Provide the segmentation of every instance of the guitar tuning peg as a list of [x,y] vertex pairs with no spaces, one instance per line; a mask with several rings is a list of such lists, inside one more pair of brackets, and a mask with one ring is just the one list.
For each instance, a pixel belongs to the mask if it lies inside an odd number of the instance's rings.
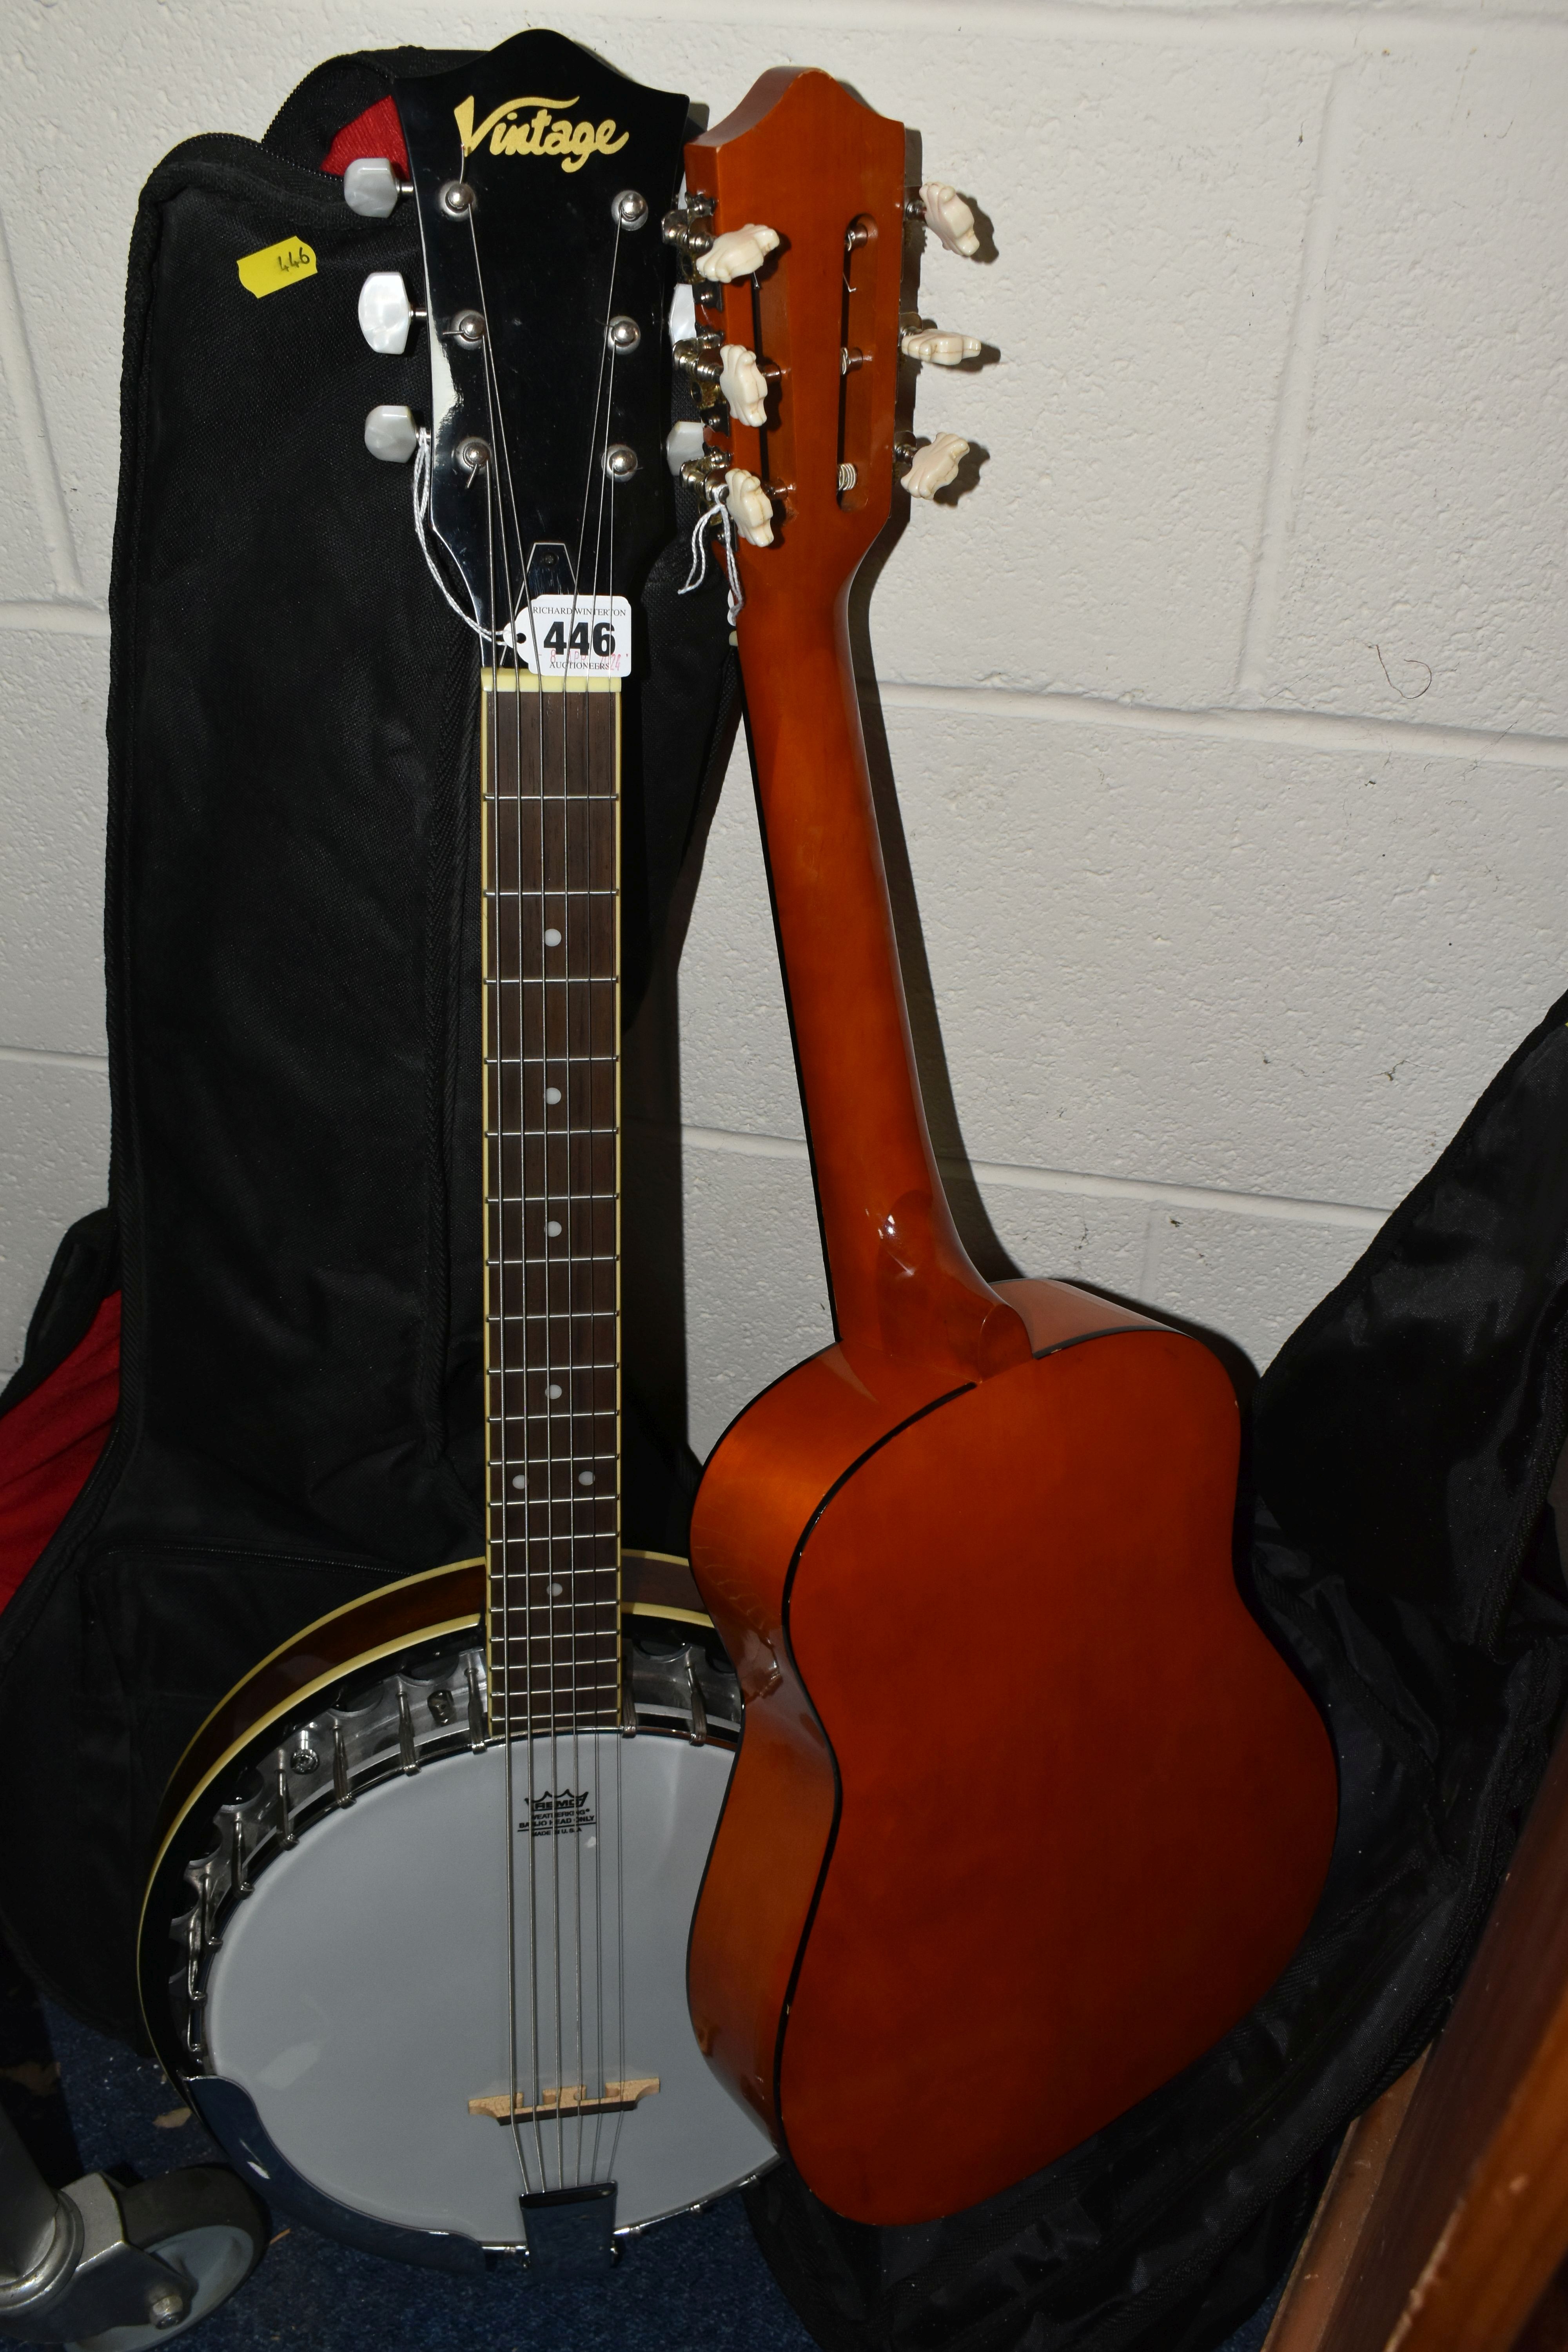
[[921,326],[900,333],[900,349],[903,354],[919,362],[951,367],[960,364],[963,360],[978,356],[983,347],[980,339],[953,331]]
[[411,301],[402,274],[395,271],[373,272],[364,278],[358,302],[358,321],[365,341],[374,352],[397,355],[405,352],[411,323],[426,314]]
[[950,184],[932,181],[921,184],[917,194],[905,207],[911,217],[922,220],[947,250],[966,257],[977,254],[980,241],[974,226],[973,210]]
[[769,383],[753,353],[745,346],[727,343],[721,347],[721,394],[733,416],[749,427],[761,427],[765,420]]
[[419,430],[411,410],[405,405],[383,404],[373,407],[365,418],[364,445],[374,457],[389,463],[405,463],[413,457],[418,445]]
[[389,158],[357,158],[348,163],[343,175],[343,199],[351,210],[366,218],[381,219],[391,215],[400,196],[412,194],[412,184],[400,178]]
[[710,281],[725,284],[760,269],[764,259],[780,243],[779,234],[764,225],[749,224],[742,227],[715,236],[711,245],[695,262],[696,274]]
[[965,439],[949,433],[940,433],[928,442],[900,435],[894,441],[894,457],[908,467],[900,480],[912,498],[931,499],[938,490],[952,482],[971,446]]
[[743,468],[730,468],[726,475],[726,507],[739,532],[748,543],[761,548],[772,544],[773,537],[772,499],[757,476]]

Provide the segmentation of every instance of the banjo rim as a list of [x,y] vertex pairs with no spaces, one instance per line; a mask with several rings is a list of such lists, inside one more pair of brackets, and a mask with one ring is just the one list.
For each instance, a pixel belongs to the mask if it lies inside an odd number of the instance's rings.
[[[242,1676],[209,1713],[187,1744],[172,1773],[156,1823],[155,1845],[138,1921],[136,1946],[139,2007],[149,2044],[172,2081],[186,2082],[191,2069],[168,2003],[168,1948],[157,1926],[166,1902],[170,1919],[188,1905],[175,1848],[182,1830],[220,1779],[243,1764],[248,1751],[276,1746],[276,1727],[352,1675],[399,1654],[483,1628],[485,1559],[477,1555],[382,1584],[299,1628]],[[623,1597],[620,1613],[712,1627],[708,1612],[689,1603],[700,1599],[684,1556],[626,1548],[621,1555],[637,1598]],[[426,1616],[407,1610],[413,1596],[448,1582],[458,1607],[450,1613]],[[389,1617],[397,1628],[384,1638],[364,1642],[365,1623]],[[289,1664],[308,1658],[310,1671],[289,1675]],[[277,1696],[263,1697],[259,1686],[274,1679]],[[638,1736],[672,1736],[651,1725]]]

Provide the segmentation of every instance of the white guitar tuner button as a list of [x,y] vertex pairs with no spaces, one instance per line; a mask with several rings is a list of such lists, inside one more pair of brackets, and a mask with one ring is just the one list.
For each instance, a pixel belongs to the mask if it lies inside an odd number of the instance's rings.
[[952,331],[945,331],[933,327],[921,327],[900,333],[900,347],[904,355],[921,362],[951,367],[979,355],[982,346],[980,339]]
[[726,504],[731,517],[744,541],[754,546],[766,547],[773,541],[772,500],[757,476],[742,468],[731,468],[726,475]]
[[402,274],[397,271],[372,272],[363,281],[358,302],[358,320],[362,333],[372,351],[384,354],[402,354],[406,349],[412,320],[421,314],[410,299]]
[[727,283],[759,270],[766,256],[777,247],[781,238],[770,226],[750,223],[742,227],[715,236],[710,248],[700,256],[695,264],[697,274],[709,281]]
[[418,443],[418,428],[411,411],[406,405],[383,404],[373,408],[365,417],[364,444],[374,457],[390,463],[405,463],[413,457]]
[[343,196],[350,209],[364,217],[379,219],[391,215],[401,194],[411,193],[407,184],[402,182],[387,158],[359,158],[348,163],[343,176]]
[[931,441],[917,446],[900,480],[912,498],[930,499],[939,490],[953,481],[971,445],[965,440],[950,433],[938,433]]
[[760,427],[765,420],[768,383],[752,351],[740,344],[723,344],[721,353],[720,392],[733,415],[749,427]]
[[951,184],[932,181],[921,184],[920,192],[926,224],[946,249],[961,256],[973,257],[978,250],[980,240],[975,231],[973,211]]

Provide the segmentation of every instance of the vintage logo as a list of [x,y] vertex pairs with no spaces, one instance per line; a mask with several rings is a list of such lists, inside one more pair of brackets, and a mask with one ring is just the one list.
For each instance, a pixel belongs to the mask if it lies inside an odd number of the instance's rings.
[[618,132],[616,120],[608,118],[597,123],[566,120],[566,111],[577,104],[577,98],[556,99],[524,95],[496,107],[476,128],[473,98],[465,99],[454,109],[465,158],[475,152],[489,137],[490,154],[554,157],[565,173],[576,173],[593,153],[613,155],[627,143],[629,132]]

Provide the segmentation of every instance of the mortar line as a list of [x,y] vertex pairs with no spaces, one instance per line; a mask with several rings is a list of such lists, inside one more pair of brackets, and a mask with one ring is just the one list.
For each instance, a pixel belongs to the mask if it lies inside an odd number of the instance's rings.
[[[1190,8],[1105,5],[1102,0],[965,0],[961,18],[965,37],[991,32],[1001,37],[1175,48],[1226,48],[1273,51],[1310,48],[1340,58],[1401,40],[1437,47],[1468,47],[1481,38],[1530,48],[1562,47],[1568,39],[1568,19],[1542,11],[1521,9],[1493,15],[1476,7],[1334,7],[1319,5],[1237,5]],[[770,6],[765,0],[753,26],[815,36],[827,30],[889,31],[904,36],[953,32],[953,0],[792,0]],[[680,16],[694,23],[734,25],[734,0],[683,0]],[[668,17],[669,0],[622,0],[620,16],[634,22]]]
[[992,717],[1215,740],[1289,745],[1325,751],[1405,754],[1553,769],[1568,768],[1568,737],[1526,734],[1265,706],[1184,709],[1066,693],[884,681],[874,689],[884,709],[946,712],[969,719]]
[[61,596],[83,601],[86,594],[68,516],[56,465],[4,221],[0,215],[0,364],[8,383],[38,518],[57,592]]
[[1312,194],[1308,211],[1296,296],[1280,382],[1266,480],[1265,501],[1235,690],[1243,702],[1261,700],[1279,610],[1285,561],[1296,520],[1304,473],[1330,269],[1345,170],[1357,63],[1346,61],[1330,75],[1321,114]]
[[0,1063],[36,1066],[89,1071],[107,1075],[108,1064],[106,1055],[100,1054],[84,1054],[0,1045]]
[[[1165,1206],[1247,1215],[1266,1221],[1316,1224],[1371,1233],[1382,1224],[1389,1212],[1384,1208],[1144,1179],[1121,1178],[1091,1172],[938,1159],[944,1172],[971,1176],[976,1183],[1039,1192],[1145,1202],[1152,1208]],[[681,1127],[682,1141],[695,1150],[721,1154],[808,1163],[807,1149],[803,1139],[688,1125]]]
[[0,630],[30,631],[107,640],[110,633],[110,616],[104,608],[89,602],[54,601],[45,599],[0,604]]

